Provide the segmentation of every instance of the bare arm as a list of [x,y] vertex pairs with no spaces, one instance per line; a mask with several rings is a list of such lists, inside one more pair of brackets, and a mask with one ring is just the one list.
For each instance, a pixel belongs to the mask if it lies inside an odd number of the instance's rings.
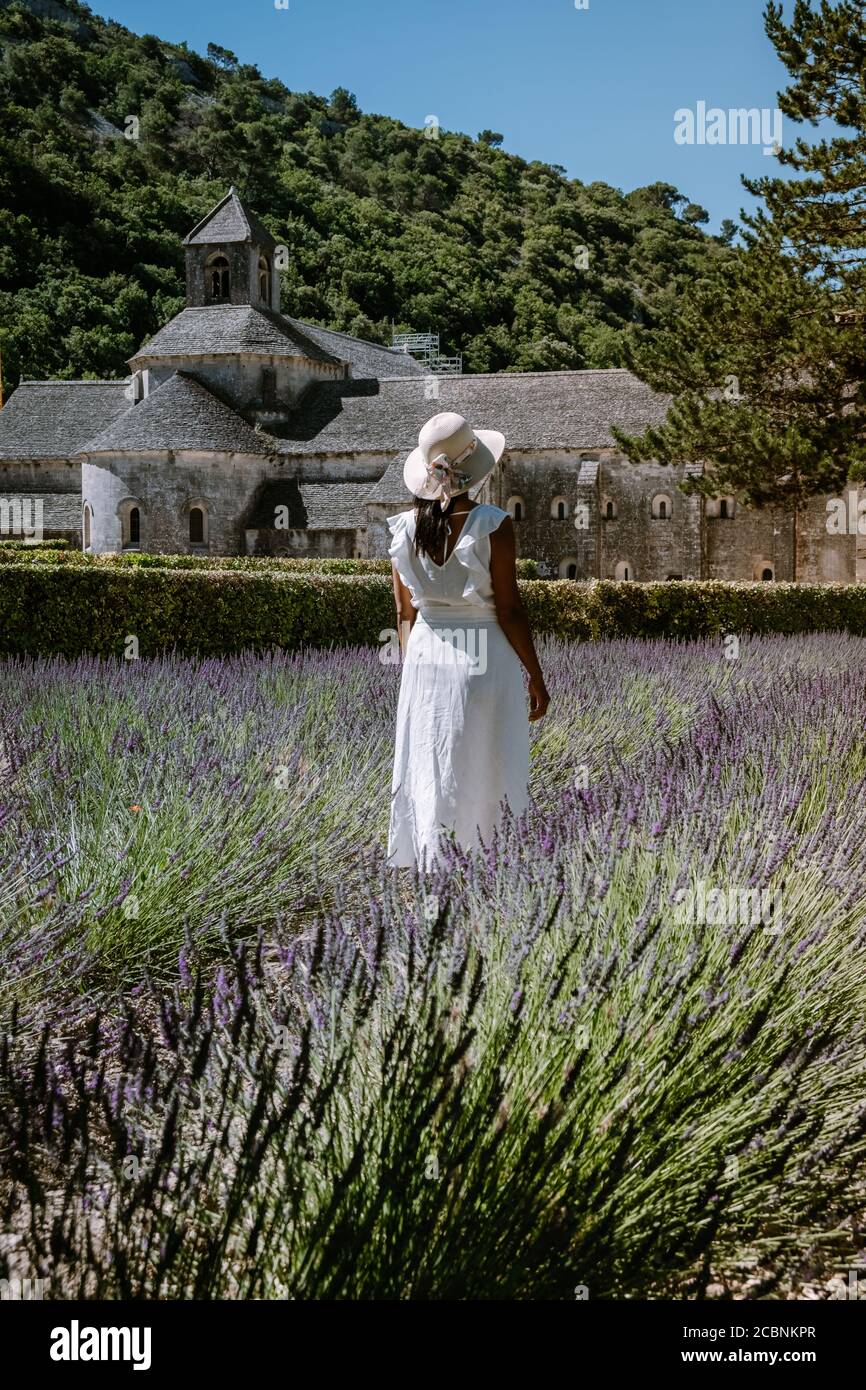
[[405,656],[405,646],[417,616],[417,611],[412,604],[410,593],[397,572],[396,564],[392,560],[392,577],[401,651]]
[[491,553],[490,570],[498,621],[529,675],[530,721],[541,719],[548,708],[549,697],[534,646],[529,621],[520,596],[516,574],[516,549],[513,525],[510,518],[505,518],[491,536]]

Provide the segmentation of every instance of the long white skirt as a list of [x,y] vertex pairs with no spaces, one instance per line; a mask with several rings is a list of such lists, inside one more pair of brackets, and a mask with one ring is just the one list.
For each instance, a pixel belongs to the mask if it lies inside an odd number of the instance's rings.
[[486,843],[502,815],[503,802],[517,815],[528,803],[529,738],[528,707],[521,663],[497,621],[450,616],[425,617],[418,614],[406,646],[398,702],[388,852],[390,866],[430,868],[439,856],[441,828],[453,831],[459,844],[468,849]]

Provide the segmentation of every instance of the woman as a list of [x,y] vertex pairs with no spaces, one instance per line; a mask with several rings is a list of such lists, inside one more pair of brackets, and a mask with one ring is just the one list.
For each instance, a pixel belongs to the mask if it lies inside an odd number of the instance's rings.
[[430,869],[440,854],[443,827],[466,849],[488,841],[505,804],[518,815],[528,803],[529,734],[521,662],[529,675],[529,722],[542,718],[550,703],[516,582],[514,533],[510,517],[499,507],[472,502],[467,495],[487,478],[504,451],[505,439],[498,431],[473,431],[462,416],[444,412],[427,421],[404,467],[404,481],[416,499],[414,509],[389,518],[393,580],[403,662],[397,716],[388,853],[390,866]]

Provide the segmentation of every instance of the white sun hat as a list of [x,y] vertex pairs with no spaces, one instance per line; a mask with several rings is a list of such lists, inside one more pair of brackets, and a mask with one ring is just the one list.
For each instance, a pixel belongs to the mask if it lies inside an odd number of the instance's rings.
[[404,483],[414,496],[423,500],[439,500],[445,505],[455,496],[480,485],[495,467],[505,448],[505,436],[496,430],[473,430],[463,416],[453,412],[441,412],[429,419],[420,430],[418,447],[411,452],[404,465]]

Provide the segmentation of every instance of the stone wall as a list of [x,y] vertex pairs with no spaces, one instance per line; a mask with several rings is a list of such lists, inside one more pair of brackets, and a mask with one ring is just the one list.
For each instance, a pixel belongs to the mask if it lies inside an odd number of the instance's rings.
[[[521,499],[522,517],[514,522],[518,555],[537,559],[542,574],[556,576],[562,561],[573,554],[578,544],[574,524],[574,505],[577,500],[576,487],[581,461],[581,454],[554,450],[527,452],[506,451],[492,480],[492,502],[514,513],[515,499]],[[551,516],[551,504],[556,497],[563,497],[568,503],[568,515],[560,520]]]
[[73,492],[80,486],[81,466],[79,460],[34,458],[28,459],[0,461],[0,494],[7,496],[15,495],[20,492]]
[[[701,576],[701,499],[683,495],[678,486],[683,472],[650,463],[635,467],[613,449],[602,450],[506,452],[495,482],[496,504],[514,513],[516,499],[520,500],[523,516],[514,522],[519,555],[538,560],[542,573],[553,577],[614,578],[627,568],[631,580]],[[665,516],[653,515],[653,500],[665,499]],[[607,502],[613,503],[613,517],[607,514]],[[565,516],[557,515],[562,502]]]
[[[370,455],[261,457],[185,452],[154,455],[128,453],[91,457],[82,464],[82,502],[88,502],[92,510],[91,549],[96,552],[116,552],[123,548],[123,513],[131,504],[139,506],[141,522],[140,549],[160,553],[188,553],[199,549],[189,541],[189,511],[192,506],[202,506],[208,518],[208,552],[215,554],[238,555],[249,553],[246,518],[261,483],[275,480],[376,482],[384,469],[383,460]],[[366,554],[363,516],[359,514],[357,530],[340,528],[281,532],[280,554],[351,556],[356,548]],[[293,549],[286,548],[290,536]]]
[[246,554],[252,556],[284,556],[296,558],[331,558],[352,559],[356,549],[361,548],[360,531],[345,529],[261,529],[249,529],[245,532]]
[[733,517],[706,515],[704,544],[705,554],[704,577],[713,580],[762,580],[768,570],[775,580],[791,580],[793,576],[794,533],[792,516],[777,508],[760,509],[747,507],[737,502],[733,507]]
[[[700,498],[685,496],[679,489],[683,471],[649,463],[636,467],[620,456],[611,453],[604,458],[599,473],[599,498],[601,541],[598,577],[605,579],[625,578],[640,581],[676,578],[700,578]],[[607,517],[607,501],[613,502],[614,517]]]
[[[147,372],[146,383],[148,395],[177,371],[189,372],[236,409],[244,412],[265,427],[284,420],[311,382],[341,378],[345,375],[343,366],[315,362],[310,359],[260,355],[196,357],[192,361],[186,357],[164,357],[148,360],[145,351],[137,365]],[[274,372],[275,382],[275,404],[270,405],[263,399],[264,369]]]
[[[492,500],[513,512],[519,498],[523,516],[514,522],[519,555],[538,559],[542,574],[583,579],[628,577],[639,582],[672,578],[755,581],[769,575],[778,581],[831,582],[866,582],[866,534],[829,535],[827,527],[827,498],[814,498],[801,510],[795,527],[793,515],[778,508],[758,509],[731,502],[725,517],[717,503],[679,490],[686,471],[651,463],[633,465],[614,449],[506,453],[494,479]],[[558,499],[565,503],[565,518],[555,516]],[[613,516],[608,517],[608,503],[613,503]],[[664,516],[658,503],[665,499]]]
[[[631,465],[613,449],[600,451],[509,453],[477,498],[505,508],[520,497],[524,515],[514,524],[519,555],[538,560],[542,575],[613,579],[625,575],[636,581],[699,578],[723,580],[797,579],[807,582],[866,582],[866,535],[856,534],[856,492],[853,533],[828,534],[826,498],[813,498],[796,519],[778,509],[759,510],[735,504],[725,518],[717,504],[678,489],[683,473],[652,464]],[[256,544],[243,525],[260,483],[283,477],[309,482],[377,482],[392,458],[376,452],[296,455],[276,459],[185,453],[157,456],[123,455],[87,460],[82,469],[82,494],[93,510],[92,549],[112,551],[121,549],[123,507],[137,501],[141,511],[141,549],[180,554],[195,549],[189,542],[189,508],[198,504],[207,508],[210,553],[245,554]],[[357,549],[366,557],[387,556],[390,537],[385,519],[411,504],[407,500],[366,503],[356,529],[280,532],[279,554],[351,556]],[[67,492],[78,465],[34,461],[2,470],[7,492],[54,488],[58,479]],[[551,514],[560,498],[567,513],[562,519]],[[653,504],[664,497],[666,516]],[[614,517],[607,518],[607,501],[613,503]]]
[[[245,304],[280,312],[280,275],[274,269],[273,254],[250,243],[196,244],[185,248],[187,299],[187,307],[199,307],[217,303]],[[228,300],[214,298],[211,292],[208,263],[214,255],[224,256],[228,261],[230,277],[230,291]],[[259,298],[258,264],[260,255],[264,255],[269,267],[270,294],[267,302]]]
[[[797,519],[797,578],[805,582],[866,582],[866,517],[861,521],[858,511],[861,497],[866,503],[866,490],[849,485],[838,499],[843,505],[845,529],[839,532],[837,508],[828,508],[828,498],[812,498],[801,510]],[[858,528],[862,525],[865,533],[860,536]]]
[[[381,477],[390,459],[376,453],[359,451],[336,454],[295,454],[285,457],[285,465],[300,482],[336,482],[369,481],[372,487]],[[400,509],[400,504],[390,506],[389,514]],[[359,515],[357,525],[364,526],[364,517]]]
[[192,506],[202,506],[207,513],[209,553],[235,555],[246,553],[243,519],[261,482],[279,475],[269,460],[241,455],[216,455],[187,452],[161,455],[125,454],[87,459],[82,466],[82,500],[92,508],[91,547],[94,552],[116,552],[122,549],[122,516],[124,508],[134,504],[140,508],[141,549],[157,553],[186,553],[200,550],[189,541],[189,511]]
[[390,504],[368,503],[366,507],[366,527],[361,547],[364,558],[387,556],[390,540],[390,533],[385,519],[400,509]]

